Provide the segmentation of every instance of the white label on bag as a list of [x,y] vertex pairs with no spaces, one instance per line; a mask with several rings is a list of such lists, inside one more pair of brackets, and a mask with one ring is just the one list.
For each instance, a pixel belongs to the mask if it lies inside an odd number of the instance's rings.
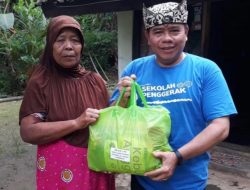
[[110,154],[111,158],[117,160],[123,161],[126,162],[130,162],[130,151],[128,150],[120,149],[112,147],[111,146]]

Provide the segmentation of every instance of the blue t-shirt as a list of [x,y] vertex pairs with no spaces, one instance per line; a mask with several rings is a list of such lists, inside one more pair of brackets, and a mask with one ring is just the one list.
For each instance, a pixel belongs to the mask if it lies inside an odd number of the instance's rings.
[[[172,127],[169,142],[173,149],[176,150],[190,141],[206,127],[209,121],[221,117],[238,113],[236,109],[226,82],[220,69],[215,63],[210,60],[190,54],[186,54],[185,58],[178,64],[171,67],[162,67],[156,63],[156,57],[153,55],[137,59],[128,64],[121,76],[129,76],[135,73],[137,83],[140,84],[149,105],[164,105],[170,112]],[[159,182],[155,181],[143,176],[136,176],[141,185],[147,190],[202,190],[205,188],[208,176],[208,164],[210,158],[208,152],[201,155],[185,161],[182,165],[177,167],[172,177],[165,181]],[[117,99],[119,95],[117,88],[109,101],[113,101]]]

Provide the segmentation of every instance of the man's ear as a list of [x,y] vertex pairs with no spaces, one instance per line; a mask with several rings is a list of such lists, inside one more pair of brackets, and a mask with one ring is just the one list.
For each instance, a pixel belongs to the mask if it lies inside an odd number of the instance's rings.
[[186,36],[188,36],[189,28],[189,27],[186,23],[185,28],[185,32]]
[[150,45],[149,42],[149,30],[145,30],[144,33],[145,37],[147,41],[147,44]]
[[149,31],[148,30],[144,30],[144,34],[146,39],[148,40],[149,35]]

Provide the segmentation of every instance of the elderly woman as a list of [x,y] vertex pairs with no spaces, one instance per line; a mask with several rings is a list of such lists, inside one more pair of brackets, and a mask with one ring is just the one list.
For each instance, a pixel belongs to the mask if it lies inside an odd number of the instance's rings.
[[87,152],[89,133],[88,126],[99,118],[99,109],[107,107],[109,96],[103,79],[94,72],[86,71],[80,64],[81,55],[83,50],[84,40],[79,23],[71,17],[67,16],[59,16],[51,19],[48,28],[45,48],[40,60],[40,64],[35,68],[27,85],[20,111],[20,133],[22,138],[25,142],[38,145],[37,156],[37,190],[56,190],[95,190],[99,189],[106,190],[111,190],[115,189],[114,176],[110,174],[100,173],[89,170],[87,163]]

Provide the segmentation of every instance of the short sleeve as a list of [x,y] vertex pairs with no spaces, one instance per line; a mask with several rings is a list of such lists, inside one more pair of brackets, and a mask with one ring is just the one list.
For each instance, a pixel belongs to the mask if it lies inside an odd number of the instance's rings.
[[206,68],[204,75],[203,93],[202,97],[203,105],[203,110],[204,116],[207,121],[209,121],[216,118],[230,115],[238,113],[235,106],[228,86],[222,72],[217,65],[213,64],[212,67]]

